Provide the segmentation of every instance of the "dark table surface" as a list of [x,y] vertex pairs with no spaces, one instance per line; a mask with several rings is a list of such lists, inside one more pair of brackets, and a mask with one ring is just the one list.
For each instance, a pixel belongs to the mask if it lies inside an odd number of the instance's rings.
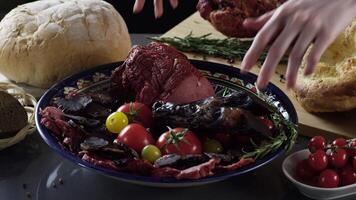
[[[217,200],[233,199],[250,200],[258,199],[269,200],[303,200],[308,199],[298,192],[297,188],[287,180],[283,174],[281,167],[284,157],[281,157],[273,162],[250,173],[221,182],[198,187],[171,189],[154,188],[134,185],[109,178],[91,170],[85,169],[68,161],[50,149],[36,131],[23,141],[16,145],[0,152],[0,200],[21,200],[25,199],[48,200],[95,200],[142,199],[146,200],[151,199],[157,200],[161,199],[168,200],[190,199]],[[133,44],[143,44],[149,42],[144,38],[148,35],[133,34],[132,37]],[[305,148],[308,140],[308,138],[300,136],[294,150],[295,151]]]

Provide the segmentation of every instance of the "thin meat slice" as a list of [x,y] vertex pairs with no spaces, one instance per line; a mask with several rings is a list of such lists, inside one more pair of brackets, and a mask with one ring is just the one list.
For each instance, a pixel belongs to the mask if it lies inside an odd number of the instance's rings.
[[113,161],[108,159],[101,158],[93,154],[88,153],[84,153],[82,157],[82,161],[83,160],[97,166],[99,166],[114,170],[118,170],[118,169]]
[[151,175],[155,177],[164,178],[173,178],[173,177],[179,180],[180,179],[189,179],[193,180],[202,178],[213,175],[213,170],[220,161],[221,160],[216,158],[212,158],[208,160],[208,161],[198,165],[182,170],[176,169],[172,167],[165,167],[157,168],[153,170]]
[[255,162],[255,160],[251,158],[241,158],[238,162],[228,165],[224,166],[220,165],[215,168],[214,171],[216,173],[221,173],[225,172],[232,171],[236,170],[240,168],[248,165]]
[[198,179],[203,178],[208,176],[213,175],[213,173],[212,171],[215,167],[220,161],[219,159],[213,158],[209,160],[209,161],[193,167],[180,171],[181,172],[174,177],[178,179],[178,180],[183,179]]
[[157,168],[153,170],[151,175],[154,177],[163,178],[170,178],[174,177],[180,173],[180,170],[170,167],[160,167],[162,168]]

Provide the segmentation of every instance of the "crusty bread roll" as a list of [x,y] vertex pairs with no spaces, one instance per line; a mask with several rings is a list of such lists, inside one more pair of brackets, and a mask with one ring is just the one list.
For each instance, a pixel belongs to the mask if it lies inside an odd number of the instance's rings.
[[122,60],[126,57],[131,46],[131,42],[125,22],[113,6],[104,1],[98,0],[44,0],[30,3],[19,6],[7,14],[0,23],[0,72],[15,82],[26,83],[30,85],[43,88],[47,88],[55,82],[69,75],[88,68],[98,65]]
[[27,125],[27,114],[25,108],[21,105],[19,101],[11,95],[3,91],[0,91],[0,139],[2,139],[14,136],[18,131]]
[[354,20],[352,24],[346,28],[346,29],[326,51],[323,55],[319,63],[317,64],[315,73],[307,77],[303,76],[302,73],[305,63],[304,61],[299,72],[299,87],[295,91],[296,98],[307,111],[312,112],[323,112],[346,111],[356,108],[356,20]]

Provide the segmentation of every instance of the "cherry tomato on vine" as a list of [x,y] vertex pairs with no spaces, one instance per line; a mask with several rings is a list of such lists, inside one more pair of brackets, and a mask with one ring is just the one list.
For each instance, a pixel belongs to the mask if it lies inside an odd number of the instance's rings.
[[118,108],[119,113],[120,112],[124,112],[127,116],[130,122],[133,123],[139,123],[146,127],[151,127],[153,122],[152,112],[150,108],[146,105],[142,103],[136,102],[130,102],[132,103],[128,103],[124,104]]
[[337,173],[333,170],[329,169],[325,169],[327,170],[322,171],[319,176],[318,181],[318,185],[319,187],[328,188],[334,188],[338,186],[339,184],[339,177]]
[[121,132],[122,129],[128,125],[128,119],[126,115],[122,112],[115,112],[111,114],[110,114],[106,120],[106,127],[110,132],[115,133],[117,134]]
[[328,163],[328,159],[327,156],[325,152],[321,150],[317,150],[316,152],[309,155],[308,162],[311,168],[317,171],[319,171],[323,170],[327,167]]
[[146,129],[146,128],[139,124],[133,123],[124,128],[121,132],[117,137],[116,140],[123,143],[127,145],[131,148],[138,152],[142,152],[141,151],[145,146],[150,144],[154,144],[155,141],[152,136]]
[[308,162],[308,159],[305,159],[303,160],[297,164],[296,170],[296,174],[298,178],[304,181],[308,181],[312,180],[312,178],[316,175],[316,171],[311,168]]
[[202,152],[202,145],[198,137],[191,131],[187,129],[183,128],[175,128],[167,131],[162,134],[158,139],[156,145],[161,151],[163,155],[170,154],[188,155],[191,154],[201,154]]
[[318,150],[323,150],[326,146],[326,141],[324,137],[320,136],[316,136],[312,138],[311,139],[309,142],[308,147],[311,153],[313,153],[317,151]]
[[342,138],[339,138],[335,139],[332,143],[333,146],[341,147],[345,147],[347,144],[347,143],[346,139]]
[[352,184],[356,183],[356,172],[351,165],[347,165],[343,168],[342,168],[339,174],[340,180],[340,185],[343,186]]
[[329,164],[334,167],[339,168],[340,168],[344,167],[347,163],[348,159],[348,155],[346,151],[347,150],[341,149],[336,149],[336,150],[331,152],[329,160],[330,162]]
[[[352,149],[351,149],[347,151],[350,157],[351,156],[355,156],[356,154],[356,150]],[[352,140],[349,144],[349,147],[354,148],[356,148],[356,140]]]

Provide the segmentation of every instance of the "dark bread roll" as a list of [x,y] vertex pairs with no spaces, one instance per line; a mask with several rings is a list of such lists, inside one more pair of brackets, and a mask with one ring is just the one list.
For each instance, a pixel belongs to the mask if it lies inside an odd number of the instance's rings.
[[17,99],[11,95],[5,92],[1,91],[0,92],[0,139],[8,138],[14,136],[20,130],[27,125],[27,112]]

